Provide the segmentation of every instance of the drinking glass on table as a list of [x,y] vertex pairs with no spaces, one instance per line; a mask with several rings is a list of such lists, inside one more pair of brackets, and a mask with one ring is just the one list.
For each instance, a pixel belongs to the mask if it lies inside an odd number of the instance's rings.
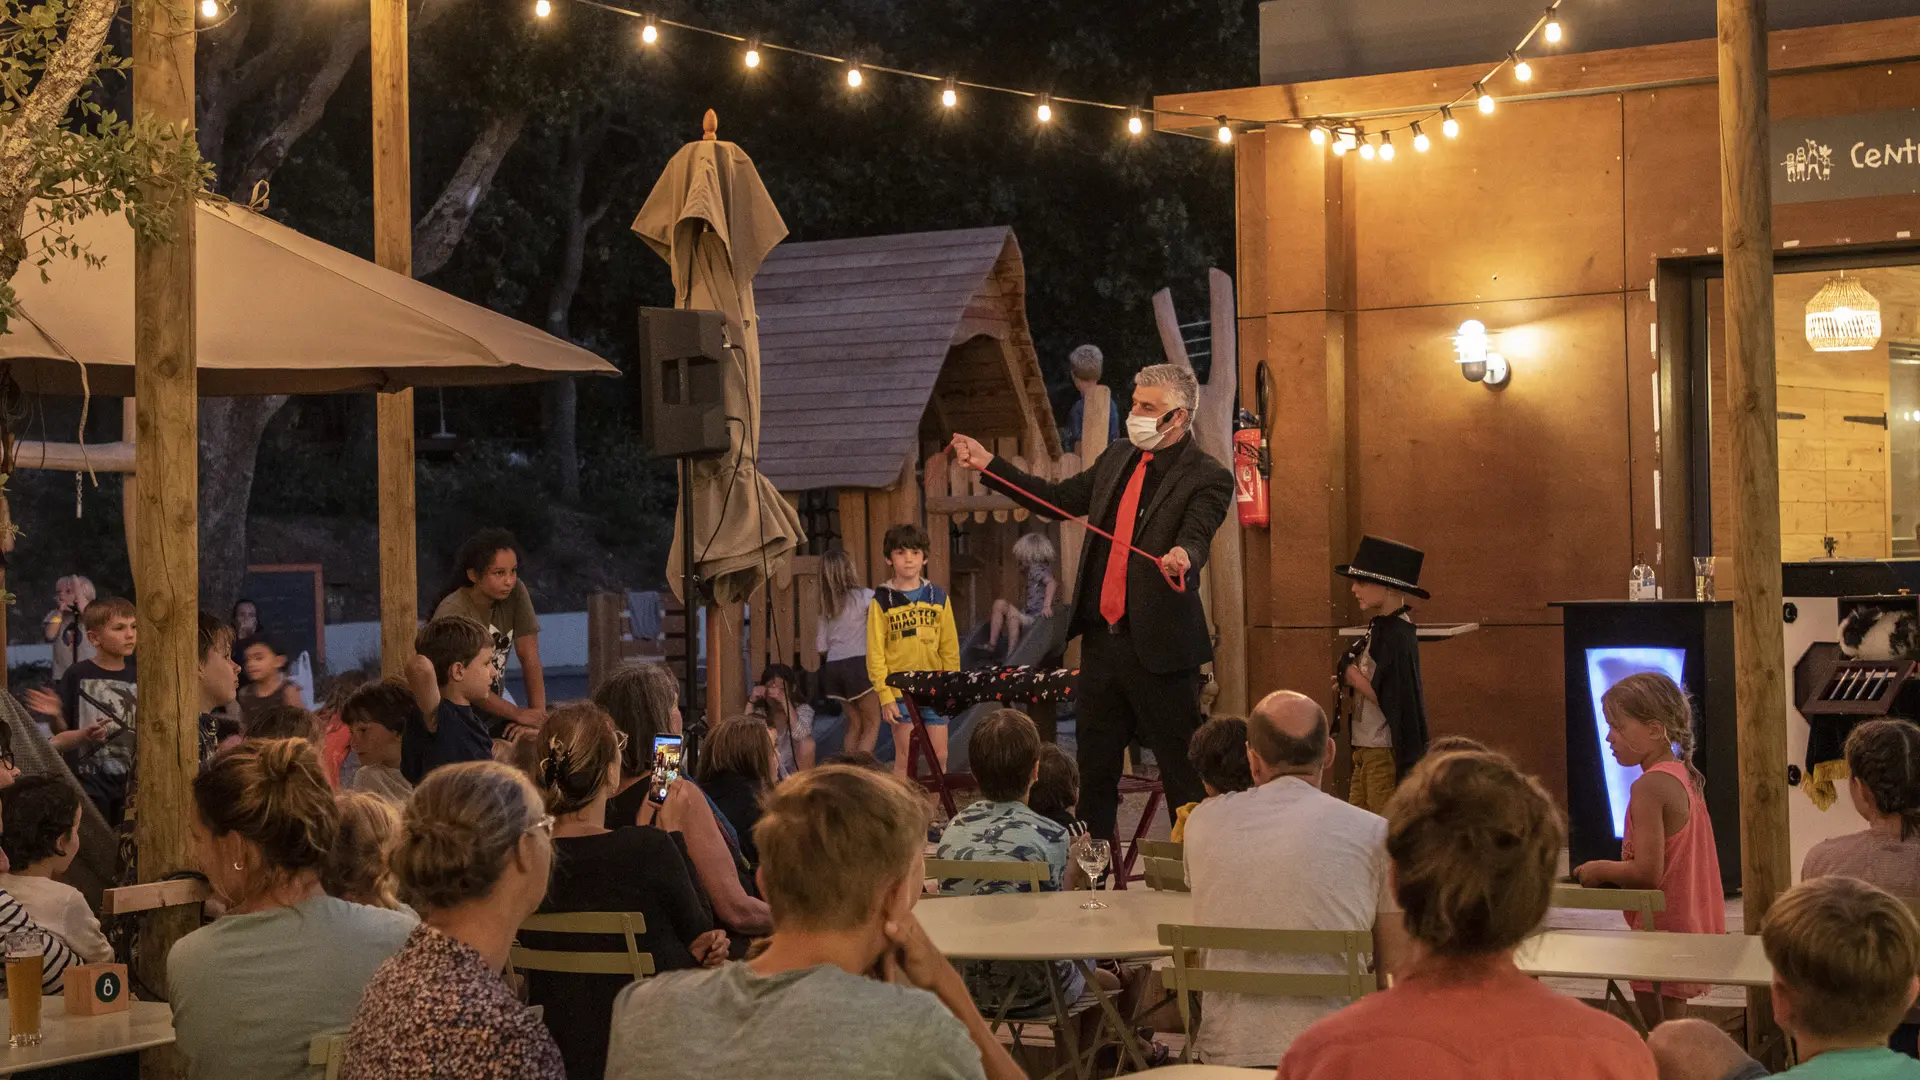
[[6,987],[9,1002],[10,1024],[9,1045],[13,1047],[35,1046],[42,1042],[41,1023],[42,983],[44,956],[51,945],[51,936],[42,929],[26,929],[9,934],[0,943],[0,950],[4,950]]
[[[1108,840],[1085,837],[1073,851],[1074,858],[1094,889],[1098,890],[1101,878],[1109,862],[1111,849]],[[1093,897],[1079,907],[1090,910],[1104,909],[1108,906]]]

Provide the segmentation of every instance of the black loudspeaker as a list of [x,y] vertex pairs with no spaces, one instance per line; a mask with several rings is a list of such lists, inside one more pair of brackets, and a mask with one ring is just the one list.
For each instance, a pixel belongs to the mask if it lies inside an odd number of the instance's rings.
[[640,313],[641,432],[644,449],[656,458],[720,457],[731,449],[724,403],[725,315],[718,311],[682,309],[641,308]]

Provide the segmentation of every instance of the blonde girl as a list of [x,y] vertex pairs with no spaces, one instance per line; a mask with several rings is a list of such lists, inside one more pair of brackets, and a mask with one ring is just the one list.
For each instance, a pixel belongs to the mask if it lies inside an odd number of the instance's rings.
[[1009,654],[1015,649],[1022,633],[1033,625],[1035,620],[1050,613],[1057,597],[1058,586],[1054,567],[1057,557],[1054,546],[1044,533],[1035,532],[1022,535],[1014,545],[1013,554],[1022,571],[1025,588],[1022,604],[1018,609],[1006,599],[995,599],[992,611],[988,648],[997,648],[1000,637],[1005,634]]
[[822,610],[816,637],[816,647],[822,658],[820,685],[823,695],[841,702],[847,722],[844,749],[851,752],[872,752],[877,740],[881,716],[880,704],[867,671],[867,619],[874,591],[862,585],[850,558],[841,550],[832,550],[822,557]]
[[[1591,861],[1573,871],[1581,885],[1662,890],[1666,909],[1655,914],[1652,930],[1720,934],[1725,932],[1725,902],[1711,822],[1703,796],[1704,779],[1691,762],[1694,746],[1694,714],[1688,694],[1667,675],[1644,671],[1622,679],[1603,695],[1602,706],[1608,726],[1607,744],[1617,763],[1644,770],[1631,787],[1621,859]],[[1648,1025],[1686,1015],[1686,1000],[1706,992],[1706,986],[1667,983],[1655,994],[1652,984],[1635,982],[1633,988]],[[1624,916],[1631,928],[1642,930],[1637,913]]]

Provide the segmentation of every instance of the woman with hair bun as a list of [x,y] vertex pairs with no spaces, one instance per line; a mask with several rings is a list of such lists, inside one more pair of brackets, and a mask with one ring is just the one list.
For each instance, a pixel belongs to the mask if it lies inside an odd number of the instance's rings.
[[1394,988],[1364,998],[1316,1023],[1293,1042],[1279,1066],[1278,1080],[1359,1080],[1372,1077],[1413,1076],[1434,1080],[1656,1080],[1655,1063],[1644,1043],[1624,1021],[1559,994],[1519,972],[1512,951],[1539,926],[1548,909],[1564,827],[1541,786],[1502,755],[1489,752],[1455,752],[1427,756],[1404,779],[1387,807],[1387,847],[1395,890],[1408,933],[1423,951]]
[[445,765],[426,775],[406,807],[402,836],[391,858],[402,899],[421,913],[422,921],[400,950],[377,969],[353,1017],[343,1073],[345,1080],[429,1080],[446,1076],[465,1080],[567,1080],[561,1055],[547,1029],[520,1003],[502,976],[518,927],[542,902],[552,867],[554,818],[544,812],[540,795],[523,774],[503,764],[487,761]]
[[193,839],[198,863],[229,914],[179,940],[168,954],[167,973],[178,1043],[194,1080],[245,1076],[265,1080],[309,1080],[308,1047],[315,1036],[345,1028],[374,970],[401,947],[416,922],[410,915],[329,897],[322,887],[322,872],[339,830],[338,810],[316,751],[305,739],[283,739],[246,742],[216,754],[193,781]]
[[[656,972],[722,964],[727,959],[728,941],[702,903],[680,850],[669,835],[655,828],[606,828],[606,803],[620,781],[621,747],[610,716],[595,704],[584,702],[564,706],[551,714],[538,737],[544,748],[533,770],[548,812],[555,816],[555,868],[541,912],[636,912],[644,916],[646,932],[638,937],[638,947],[653,957]],[[571,1077],[603,1076],[613,1000],[631,980],[625,976],[527,972],[529,1003],[544,1006],[546,1022],[561,1050]],[[583,950],[607,949],[612,942],[603,937],[525,933],[521,939],[528,947]]]

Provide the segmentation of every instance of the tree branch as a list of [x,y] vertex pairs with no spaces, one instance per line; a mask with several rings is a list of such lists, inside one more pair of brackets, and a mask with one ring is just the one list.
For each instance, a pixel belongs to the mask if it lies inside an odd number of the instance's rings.
[[331,99],[367,42],[359,20],[349,19],[332,35],[324,62],[305,84],[293,108],[284,113],[281,119],[251,141],[244,155],[238,158],[245,163],[226,186],[229,193],[243,195],[252,190],[258,181],[269,178],[285,159],[293,144],[318,123]]
[[523,106],[493,116],[469,149],[437,199],[415,227],[413,238],[413,269],[415,278],[425,278],[442,269],[450,260],[499,167],[517,141],[528,119],[528,110]]

